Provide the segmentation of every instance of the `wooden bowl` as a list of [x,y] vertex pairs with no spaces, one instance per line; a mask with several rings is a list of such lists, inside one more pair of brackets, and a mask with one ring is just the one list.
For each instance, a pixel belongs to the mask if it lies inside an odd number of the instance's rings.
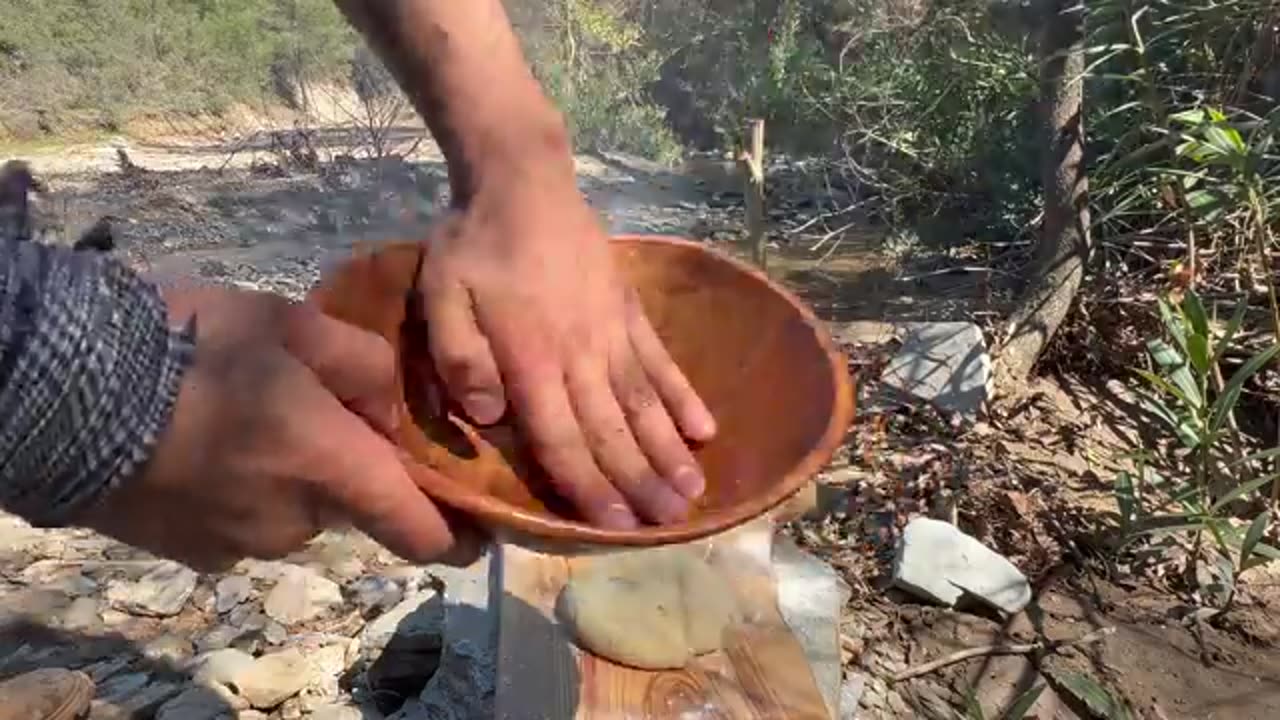
[[801,488],[825,464],[842,441],[853,415],[853,397],[845,359],[836,349],[825,328],[797,298],[753,268],[701,244],[666,236],[618,236],[613,239],[614,256],[627,280],[636,288],[652,324],[717,420],[718,435],[693,450],[707,477],[707,491],[684,522],[626,530],[607,529],[584,523],[554,492],[507,419],[491,427],[476,427],[430,401],[432,380],[424,325],[406,313],[421,252],[417,243],[390,244],[359,252],[336,269],[311,295],[327,314],[380,334],[393,344],[401,361],[397,383],[414,423],[402,423],[398,439],[413,479],[429,496],[509,540],[540,548],[578,549],[660,545],[694,540],[734,527],[768,512]]

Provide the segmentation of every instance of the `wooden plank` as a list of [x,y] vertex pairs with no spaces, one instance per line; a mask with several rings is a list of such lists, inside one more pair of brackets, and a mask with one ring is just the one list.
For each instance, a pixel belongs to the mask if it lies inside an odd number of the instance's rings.
[[[757,542],[766,558],[772,535],[772,522],[753,529],[732,531],[715,539],[712,563],[718,553],[726,566],[732,557],[731,591],[737,593],[746,620],[729,631],[724,650],[698,658],[691,667],[678,671],[644,671],[622,666],[576,648],[567,629],[555,621],[554,604],[574,565],[594,559],[550,556],[505,543],[497,549],[500,577],[498,676],[494,715],[503,720],[617,720],[829,720],[829,714],[802,647],[783,620],[776,601],[776,585],[766,563],[749,563],[741,544]],[[750,534],[767,533],[763,540]]]

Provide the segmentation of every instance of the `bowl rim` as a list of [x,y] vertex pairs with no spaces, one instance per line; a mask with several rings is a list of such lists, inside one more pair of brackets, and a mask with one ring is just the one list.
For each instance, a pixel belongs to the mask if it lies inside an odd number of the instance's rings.
[[[835,396],[826,428],[813,448],[792,467],[769,491],[723,508],[714,513],[666,525],[650,525],[628,530],[607,529],[580,522],[538,514],[502,501],[495,496],[469,492],[461,482],[448,477],[401,451],[401,460],[416,484],[435,500],[470,516],[496,535],[537,539],[541,544],[574,543],[620,547],[646,547],[694,541],[734,528],[765,514],[799,491],[831,458],[844,439],[854,415],[852,384],[844,354],[840,351],[826,326],[799,297],[756,267],[716,247],[679,236],[660,234],[613,234],[610,243],[629,244],[645,243],[691,248],[707,253],[780,296],[807,326],[828,361]],[[368,248],[376,255],[410,243],[390,242]],[[352,256],[337,269],[339,275],[344,267],[358,259]],[[403,430],[422,433],[416,426]]]

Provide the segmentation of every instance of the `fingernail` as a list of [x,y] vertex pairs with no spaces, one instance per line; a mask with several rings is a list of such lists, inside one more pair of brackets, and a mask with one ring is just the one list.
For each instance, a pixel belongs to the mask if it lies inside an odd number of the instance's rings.
[[471,392],[464,396],[461,403],[468,415],[476,422],[482,424],[491,424],[496,422],[501,418],[505,408],[503,400],[499,397],[487,392]]
[[613,504],[608,507],[603,516],[602,522],[607,528],[619,530],[630,530],[639,527],[639,521],[633,513],[623,504]]
[[715,419],[709,412],[696,414],[690,425],[688,432],[690,439],[697,441],[707,441],[714,437],[717,431],[717,425]]
[[705,490],[706,481],[703,475],[697,468],[690,466],[683,466],[676,471],[670,479],[671,483],[677,491],[687,499],[692,500],[699,498]]
[[668,488],[660,486],[654,501],[654,510],[657,517],[653,518],[661,523],[675,522],[685,519],[688,515],[690,507],[687,499]]

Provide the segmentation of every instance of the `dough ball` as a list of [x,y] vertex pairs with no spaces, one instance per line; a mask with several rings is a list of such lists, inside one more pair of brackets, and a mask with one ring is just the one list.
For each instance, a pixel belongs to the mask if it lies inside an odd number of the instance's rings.
[[654,670],[682,668],[697,655],[719,650],[725,629],[740,618],[735,596],[725,577],[705,561],[702,548],[657,548],[597,558],[571,574],[558,599],[557,612],[584,649],[612,661],[637,668]]

